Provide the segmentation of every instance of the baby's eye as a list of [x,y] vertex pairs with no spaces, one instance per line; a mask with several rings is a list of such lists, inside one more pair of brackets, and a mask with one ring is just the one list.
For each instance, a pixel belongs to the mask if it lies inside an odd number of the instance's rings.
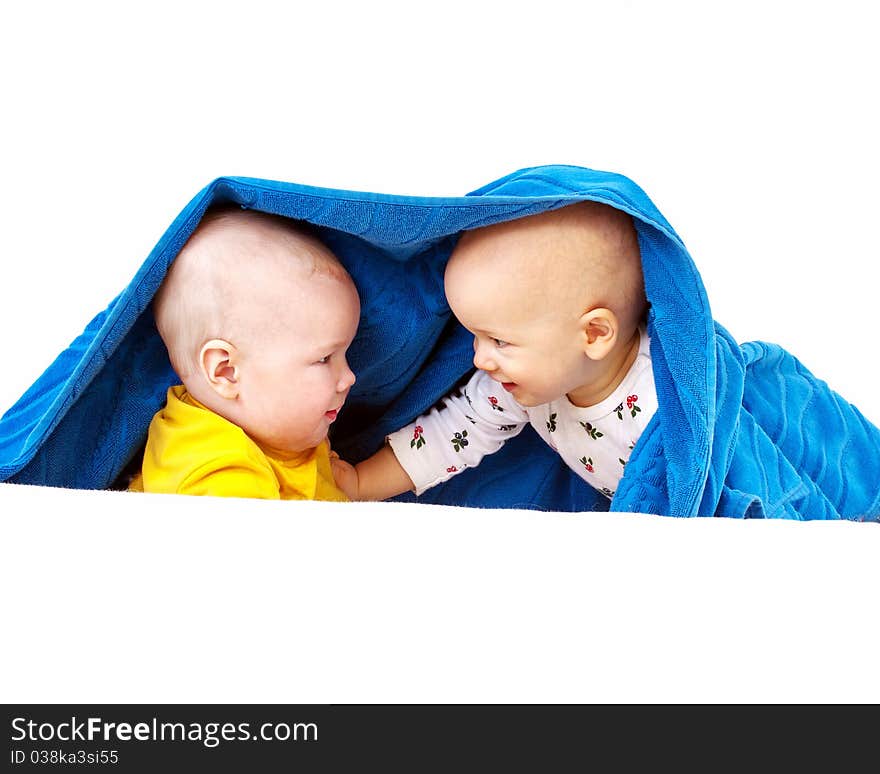
[[330,359],[331,359],[332,355],[327,355],[317,361],[316,360],[316,364],[325,364],[329,363]]
[[492,340],[497,348],[503,348],[507,346],[508,342],[493,337]]

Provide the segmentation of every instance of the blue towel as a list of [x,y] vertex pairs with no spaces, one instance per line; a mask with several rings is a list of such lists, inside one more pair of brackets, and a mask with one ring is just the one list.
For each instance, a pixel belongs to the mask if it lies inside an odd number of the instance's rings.
[[166,388],[177,381],[153,322],[150,303],[169,266],[210,205],[223,202],[311,222],[349,270],[363,299],[360,329],[348,355],[358,380],[330,438],[342,456],[355,463],[379,448],[385,436],[423,412],[473,371],[471,337],[451,316],[443,291],[443,268],[459,232],[587,200],[601,201],[631,214],[637,227],[649,307],[648,328],[659,407],[636,447],[612,502],[584,483],[529,428],[476,467],[423,494],[421,502],[488,507],[518,507],[565,511],[605,510],[689,516],[880,520],[880,431],[787,352],[768,342],[739,345],[713,318],[698,269],[674,230],[638,185],[622,175],[570,166],[546,166],[519,170],[463,197],[422,198],[328,189],[249,178],[218,178],[196,195],[170,226],[129,284],[0,420],[0,481],[78,488],[110,488],[141,452],[150,418],[163,404]]

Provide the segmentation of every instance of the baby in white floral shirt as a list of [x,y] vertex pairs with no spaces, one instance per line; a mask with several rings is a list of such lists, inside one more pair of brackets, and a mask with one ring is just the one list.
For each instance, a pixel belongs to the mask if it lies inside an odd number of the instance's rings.
[[443,400],[443,405],[389,436],[385,447],[355,467],[341,460],[333,460],[335,481],[352,500],[381,500],[409,490],[419,493],[478,463],[529,424],[590,485],[611,499],[635,444],[658,406],[644,319],[647,308],[637,236],[630,217],[617,209],[593,201],[464,232],[450,257],[445,273],[445,293],[454,315],[474,336],[474,363],[478,370],[461,390]]

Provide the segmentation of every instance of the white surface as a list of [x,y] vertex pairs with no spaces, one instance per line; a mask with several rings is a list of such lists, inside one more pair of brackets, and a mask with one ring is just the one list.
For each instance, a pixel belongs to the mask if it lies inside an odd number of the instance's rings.
[[[410,2],[304,7],[284,3],[156,2],[146,6],[53,2],[5,7],[0,39],[2,86],[0,312],[4,361],[0,411],[4,411],[129,280],[176,213],[216,175],[237,174],[359,190],[428,195],[461,194],[524,165],[569,163],[623,172],[642,186],[682,236],[702,273],[716,317],[740,340],[758,338],[783,344],[876,422],[880,422],[876,349],[878,122],[874,97],[879,60],[868,4],[741,3],[723,10],[697,3],[453,3],[416,9]],[[5,618],[0,699],[29,701],[598,700],[878,700],[876,640],[876,526],[678,522],[669,519],[443,511],[427,508],[310,506],[297,511],[262,504],[184,503],[173,506],[106,493],[72,493],[0,487]]]
[[0,594],[4,618],[3,701],[103,702],[227,701],[296,702],[875,701],[880,696],[876,604],[880,528],[872,524],[680,520],[648,515],[568,515],[397,504],[340,505],[66,491],[0,484],[3,531]]

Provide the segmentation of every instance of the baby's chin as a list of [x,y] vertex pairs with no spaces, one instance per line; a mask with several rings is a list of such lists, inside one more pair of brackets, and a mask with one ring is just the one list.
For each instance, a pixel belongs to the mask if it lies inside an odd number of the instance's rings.
[[328,437],[327,428],[323,427],[308,437],[286,438],[275,438],[268,442],[259,442],[262,448],[274,456],[282,458],[286,457],[290,458],[307,453],[321,444]]
[[510,392],[518,404],[525,408],[533,408],[542,405],[548,404],[557,400],[565,396],[543,395],[537,395],[527,392],[523,389],[518,389]]
[[538,400],[530,393],[518,383],[510,382],[502,382],[501,385],[516,401],[520,406],[527,407],[532,407],[538,405],[543,401]]

